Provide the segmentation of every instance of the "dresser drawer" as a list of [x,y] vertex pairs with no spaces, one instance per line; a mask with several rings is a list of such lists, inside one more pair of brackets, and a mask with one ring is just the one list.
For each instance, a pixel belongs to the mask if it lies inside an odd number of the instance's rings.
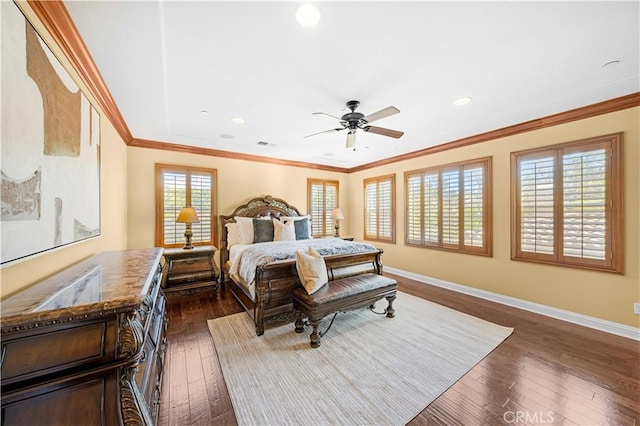
[[82,324],[75,324],[53,331],[44,328],[34,332],[13,336],[2,341],[2,374],[3,386],[8,385],[14,382],[44,376],[72,368],[79,365],[99,365],[115,359],[117,326],[116,319],[97,322],[89,322]]
[[203,271],[212,271],[212,260],[211,256],[204,255],[201,256],[169,260],[168,269],[170,274],[188,274]]

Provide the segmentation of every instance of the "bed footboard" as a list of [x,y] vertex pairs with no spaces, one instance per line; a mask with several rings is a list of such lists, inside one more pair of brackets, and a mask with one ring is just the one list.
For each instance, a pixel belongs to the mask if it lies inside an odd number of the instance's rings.
[[[294,260],[288,260],[269,264],[257,268],[256,275],[256,288],[253,315],[257,335],[263,335],[266,324],[283,321],[291,322],[295,319],[293,308],[293,290],[301,284],[298,277]],[[326,256],[325,258],[329,280],[333,280],[366,273],[382,274],[381,256],[383,252],[380,248],[373,251],[341,255]]]

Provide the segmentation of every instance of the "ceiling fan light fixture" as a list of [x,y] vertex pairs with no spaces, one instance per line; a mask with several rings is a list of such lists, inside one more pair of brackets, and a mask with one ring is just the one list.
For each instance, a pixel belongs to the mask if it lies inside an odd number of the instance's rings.
[[461,97],[457,99],[453,102],[453,105],[458,106],[462,106],[467,104],[471,102],[472,98],[467,96],[463,97]]
[[300,25],[307,27],[311,27],[317,25],[320,19],[320,11],[314,4],[310,3],[305,3],[296,8],[296,19]]
[[351,149],[355,147],[356,137],[356,131],[354,130],[350,130],[347,135],[346,143],[346,147],[347,149]]

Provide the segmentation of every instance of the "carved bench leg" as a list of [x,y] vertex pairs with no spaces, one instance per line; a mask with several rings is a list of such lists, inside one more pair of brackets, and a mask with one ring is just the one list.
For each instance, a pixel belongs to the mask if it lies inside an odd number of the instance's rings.
[[264,321],[260,320],[257,320],[255,324],[256,326],[256,335],[259,336],[263,335],[264,333]]
[[296,311],[295,330],[296,333],[302,333],[304,330],[304,324],[302,318],[302,312],[300,311]]
[[312,348],[316,348],[320,346],[321,342],[320,341],[320,335],[318,332],[318,327],[320,323],[321,322],[317,320],[313,320],[309,319],[309,324],[313,327],[312,332],[310,336],[310,345]]
[[388,306],[386,310],[386,316],[389,318],[393,318],[395,315],[395,310],[392,305],[394,300],[396,299],[396,295],[394,294],[392,295],[386,296],[386,298],[388,302]]

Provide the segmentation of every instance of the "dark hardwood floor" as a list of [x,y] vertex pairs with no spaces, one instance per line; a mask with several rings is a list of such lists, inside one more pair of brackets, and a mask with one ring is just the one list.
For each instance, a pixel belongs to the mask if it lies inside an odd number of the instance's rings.
[[[467,374],[421,412],[410,424],[415,425],[482,425],[517,424],[640,425],[640,343],[635,341],[432,286],[394,275],[400,290],[498,324],[515,328],[513,334]],[[159,425],[214,425],[237,424],[207,325],[206,320],[243,311],[231,294],[216,297],[209,294],[170,300],[168,308],[169,323],[168,334],[169,348],[166,355]]]

